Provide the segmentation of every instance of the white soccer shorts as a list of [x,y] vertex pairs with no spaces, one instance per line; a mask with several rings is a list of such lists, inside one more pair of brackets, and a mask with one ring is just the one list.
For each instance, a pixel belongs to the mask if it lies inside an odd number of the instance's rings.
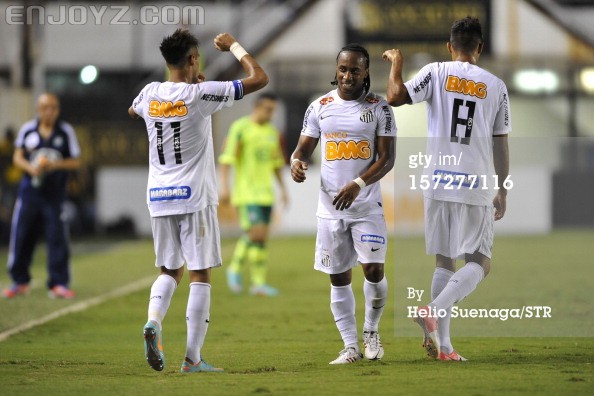
[[180,269],[186,262],[188,270],[200,270],[221,266],[220,232],[218,223],[216,206],[207,206],[204,210],[188,214],[153,217],[151,219],[156,258],[155,267],[164,267],[171,270]]
[[384,215],[376,214],[357,219],[332,219],[318,218],[315,259],[314,268],[328,274],[339,274],[357,266],[357,262],[362,264],[375,263],[384,263],[387,246],[387,230]]
[[494,210],[493,206],[484,206],[437,200],[424,197],[424,203],[426,251],[429,256],[439,254],[452,259],[464,259],[465,254],[470,254],[478,252],[490,258],[493,243]]

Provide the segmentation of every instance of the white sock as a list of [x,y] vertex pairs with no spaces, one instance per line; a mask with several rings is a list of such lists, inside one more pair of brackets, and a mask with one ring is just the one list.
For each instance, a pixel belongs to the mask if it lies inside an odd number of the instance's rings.
[[160,330],[164,319],[170,305],[172,296],[177,286],[175,279],[169,275],[161,274],[157,278],[153,284],[151,290],[148,308],[148,320],[157,323]]
[[469,262],[457,271],[450,279],[447,285],[438,296],[430,304],[438,309],[438,310],[451,308],[453,304],[460,301],[474,291],[479,283],[484,277],[484,272],[482,268],[479,264],[473,262]]
[[187,332],[187,340],[186,357],[190,359],[195,364],[201,362],[201,349],[207,332],[209,321],[210,297],[210,292],[211,288],[210,284],[197,282],[194,282],[190,284],[190,290],[186,312]]
[[[451,307],[447,309],[447,315],[443,317],[438,318],[438,332],[440,344],[440,349],[447,353],[451,353],[453,349],[450,338],[450,329]],[[435,270],[432,281],[431,290],[431,297],[434,301],[447,285],[449,280],[455,273],[443,268],[437,267]]]
[[354,347],[358,352],[359,350],[355,314],[355,298],[350,284],[345,286],[335,286],[331,285],[331,308],[336,324],[344,343],[345,347]]
[[388,283],[385,277],[379,282],[375,283],[369,282],[366,278],[363,287],[365,299],[365,319],[363,331],[378,331],[379,322],[383,312],[387,297],[388,291]]

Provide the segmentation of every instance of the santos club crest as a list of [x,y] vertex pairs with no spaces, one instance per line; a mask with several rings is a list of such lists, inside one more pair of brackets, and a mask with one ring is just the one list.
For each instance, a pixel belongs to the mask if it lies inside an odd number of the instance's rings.
[[364,109],[361,113],[360,117],[360,121],[367,123],[373,122],[373,114],[371,109]]

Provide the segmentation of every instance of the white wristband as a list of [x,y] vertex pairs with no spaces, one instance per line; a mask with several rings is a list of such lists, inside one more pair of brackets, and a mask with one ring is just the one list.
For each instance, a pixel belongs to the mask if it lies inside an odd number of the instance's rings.
[[365,187],[366,185],[366,183],[359,177],[353,180],[361,189]]
[[239,62],[246,55],[248,55],[248,53],[237,41],[230,45],[230,51],[236,58]]
[[294,158],[296,159],[292,159],[291,163],[291,167],[295,162],[296,161],[301,162],[301,160]]

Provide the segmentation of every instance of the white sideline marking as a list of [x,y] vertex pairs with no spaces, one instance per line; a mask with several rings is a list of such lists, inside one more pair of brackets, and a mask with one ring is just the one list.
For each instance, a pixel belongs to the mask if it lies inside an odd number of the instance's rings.
[[43,317],[26,322],[16,327],[12,328],[0,333],[0,342],[4,341],[13,335],[24,332],[30,329],[71,313],[79,312],[100,304],[110,299],[124,296],[140,290],[151,284],[156,277],[153,275],[123,286],[101,295],[85,300],[79,302],[51,313]]

